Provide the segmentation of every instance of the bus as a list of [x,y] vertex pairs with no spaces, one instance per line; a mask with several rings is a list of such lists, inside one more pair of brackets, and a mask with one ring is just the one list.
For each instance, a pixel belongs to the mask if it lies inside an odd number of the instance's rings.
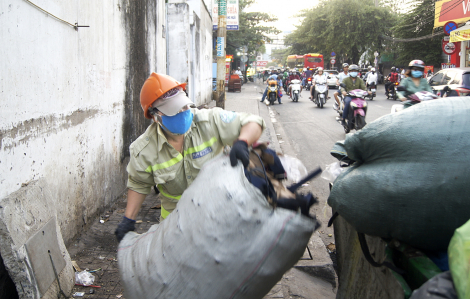
[[316,68],[320,67],[324,68],[324,64],[323,55],[321,54],[314,53],[304,54],[304,63],[303,67],[308,68]]
[[304,66],[304,55],[289,55],[287,58],[287,67],[291,69],[296,68],[299,70],[302,70]]

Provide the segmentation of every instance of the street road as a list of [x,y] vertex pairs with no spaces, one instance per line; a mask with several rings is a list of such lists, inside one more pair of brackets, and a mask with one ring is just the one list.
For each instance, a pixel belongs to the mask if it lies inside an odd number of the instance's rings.
[[[338,161],[330,155],[330,151],[336,141],[345,139],[345,134],[343,128],[336,120],[338,113],[332,109],[334,100],[333,93],[336,89],[330,89],[329,94],[330,98],[323,108],[317,108],[315,104],[308,99],[310,93],[304,90],[299,102],[293,102],[284,94],[281,106],[277,103],[269,107],[272,121],[280,142],[284,154],[295,156],[303,162],[309,172],[319,167],[325,169],[325,165]],[[327,228],[327,223],[331,215],[331,210],[326,204],[329,193],[328,182],[317,176],[309,185],[301,190],[310,191],[319,198],[320,203],[314,207],[315,212],[322,225],[319,231],[325,245],[334,242],[334,237],[329,237],[333,232],[333,228]],[[398,105],[399,101],[387,100],[384,94],[384,85],[379,85],[377,96],[373,101],[368,101],[368,109],[365,122],[369,123],[382,116],[390,113],[393,103]]]

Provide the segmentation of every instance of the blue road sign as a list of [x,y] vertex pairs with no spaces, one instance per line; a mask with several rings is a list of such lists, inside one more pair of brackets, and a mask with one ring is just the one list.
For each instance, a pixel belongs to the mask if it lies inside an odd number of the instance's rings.
[[450,32],[457,29],[458,27],[456,23],[452,21],[447,22],[444,26],[444,32],[446,35],[450,35]]

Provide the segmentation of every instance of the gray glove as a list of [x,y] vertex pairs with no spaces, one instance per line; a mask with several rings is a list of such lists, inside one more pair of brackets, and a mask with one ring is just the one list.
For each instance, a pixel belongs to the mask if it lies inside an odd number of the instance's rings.
[[127,233],[130,231],[134,231],[135,229],[135,223],[136,221],[123,216],[123,218],[121,222],[119,224],[115,231],[115,234],[117,238],[118,242],[121,242],[125,235]]

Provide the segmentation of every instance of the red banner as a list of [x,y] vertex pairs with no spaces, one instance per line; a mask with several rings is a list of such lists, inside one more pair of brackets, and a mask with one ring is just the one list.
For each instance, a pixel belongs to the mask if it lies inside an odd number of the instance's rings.
[[434,28],[440,27],[444,26],[446,22],[452,21],[458,23],[463,23],[466,21],[470,20],[470,0],[444,0],[435,2],[435,15],[438,16],[434,21]]

